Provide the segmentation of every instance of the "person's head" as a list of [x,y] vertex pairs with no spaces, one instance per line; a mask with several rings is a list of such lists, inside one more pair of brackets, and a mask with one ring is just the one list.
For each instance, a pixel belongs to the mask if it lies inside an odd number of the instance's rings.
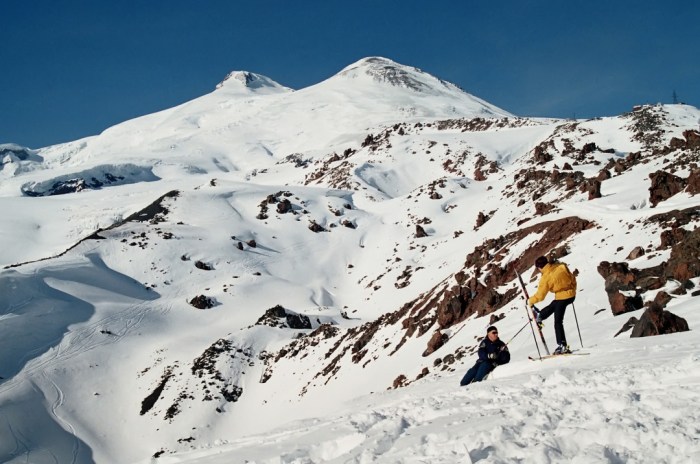
[[548,259],[544,256],[539,256],[535,261],[535,267],[540,270],[548,264]]
[[487,330],[487,336],[492,342],[498,339],[498,329],[494,326],[490,326]]

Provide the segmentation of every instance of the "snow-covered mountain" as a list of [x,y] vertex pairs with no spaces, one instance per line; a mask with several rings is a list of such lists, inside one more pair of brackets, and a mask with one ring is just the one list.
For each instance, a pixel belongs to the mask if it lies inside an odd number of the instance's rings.
[[[588,120],[535,119],[515,116],[418,69],[373,56],[357,62],[317,85],[294,91],[260,74],[232,71],[213,92],[179,106],[119,124],[94,137],[38,149],[0,144],[0,240],[0,290],[0,460],[4,462],[397,462],[624,461],[687,462],[700,455],[696,425],[700,414],[679,409],[700,399],[697,346],[700,219],[700,110],[688,105],[640,106],[621,116]],[[566,262],[579,275],[575,312],[564,319],[570,345],[584,345],[588,354],[534,363],[527,358],[537,352],[526,314],[514,271],[522,273],[534,291],[533,262],[541,254]],[[487,382],[458,391],[458,380],[473,362],[478,342],[489,324],[497,325],[514,358]],[[641,339],[628,337],[651,316],[664,332],[681,330],[683,325],[663,308],[686,321],[692,331]],[[549,322],[544,331],[551,348],[554,332]],[[651,436],[629,433],[629,427],[655,432]],[[664,461],[669,442],[677,453]],[[660,407],[665,394],[677,399]],[[668,378],[652,389],[657,376]]]

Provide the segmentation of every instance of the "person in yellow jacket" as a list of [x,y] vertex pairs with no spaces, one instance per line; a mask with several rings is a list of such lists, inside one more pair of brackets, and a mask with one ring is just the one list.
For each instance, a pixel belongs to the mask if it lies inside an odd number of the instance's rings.
[[540,256],[535,262],[535,266],[542,273],[536,293],[528,299],[529,306],[534,308],[534,304],[544,300],[549,292],[555,293],[555,298],[551,303],[541,310],[535,309],[537,323],[541,325],[543,320],[554,314],[554,324],[556,340],[558,345],[553,354],[562,354],[570,352],[563,325],[564,314],[567,306],[574,302],[575,298],[577,285],[575,276],[571,273],[565,264],[556,262],[550,263],[545,256]]

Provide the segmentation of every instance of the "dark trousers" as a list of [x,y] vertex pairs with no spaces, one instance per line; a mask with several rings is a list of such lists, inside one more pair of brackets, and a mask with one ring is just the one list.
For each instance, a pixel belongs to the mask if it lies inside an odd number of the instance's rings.
[[554,314],[554,324],[556,340],[558,345],[567,345],[565,333],[563,325],[563,320],[566,308],[570,304],[574,303],[575,297],[562,300],[555,300],[540,311],[540,319],[543,320],[547,319],[552,314]]
[[460,382],[460,386],[464,386],[470,383],[482,381],[493,369],[493,367],[490,363],[478,361],[472,368],[470,368]]

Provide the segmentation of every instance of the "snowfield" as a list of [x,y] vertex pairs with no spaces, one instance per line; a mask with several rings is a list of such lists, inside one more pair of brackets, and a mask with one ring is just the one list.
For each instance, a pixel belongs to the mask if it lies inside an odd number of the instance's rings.
[[266,463],[428,463],[485,462],[597,463],[634,462],[686,463],[700,459],[700,412],[693,406],[700,399],[699,340],[688,333],[669,340],[634,339],[600,345],[584,350],[589,356],[571,356],[535,362],[520,359],[499,368],[484,382],[460,388],[458,384],[462,374],[422,382],[397,391],[379,392],[353,400],[330,414],[291,423],[264,434],[250,436],[213,447],[162,459],[166,463],[218,464],[231,462]]

